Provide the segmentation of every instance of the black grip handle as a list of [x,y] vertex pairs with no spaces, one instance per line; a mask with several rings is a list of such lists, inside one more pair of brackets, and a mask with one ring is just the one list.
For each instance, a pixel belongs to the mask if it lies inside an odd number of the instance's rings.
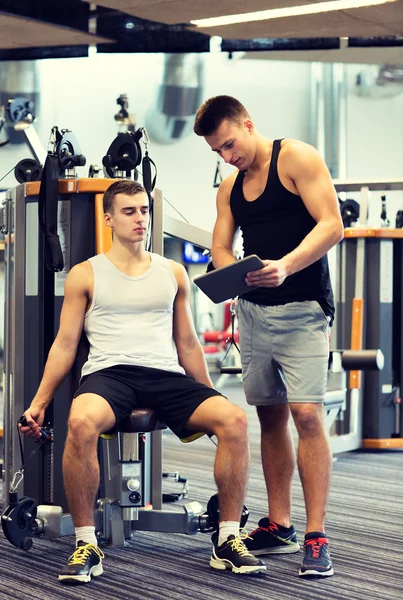
[[223,374],[229,374],[231,375],[240,374],[242,373],[242,369],[241,367],[231,366],[223,366],[225,367],[220,367],[220,373]]
[[[41,428],[40,429],[40,437],[38,441],[45,441],[49,439],[50,439],[50,435],[45,429]],[[26,419],[25,415],[22,415],[19,420],[18,423],[25,427],[28,426],[29,426]]]

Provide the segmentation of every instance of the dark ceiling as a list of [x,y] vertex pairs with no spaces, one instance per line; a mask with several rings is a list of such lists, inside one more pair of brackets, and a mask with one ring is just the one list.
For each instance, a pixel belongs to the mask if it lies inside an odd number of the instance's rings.
[[[351,55],[364,57],[366,49],[371,48],[371,62],[383,62],[381,58],[385,48],[395,49],[389,52],[394,58],[393,62],[403,63],[403,0],[390,0],[381,5],[334,11],[327,13],[285,17],[198,29],[190,24],[191,20],[233,14],[249,12],[309,4],[313,4],[319,0],[247,0],[203,0],[100,0],[98,6],[82,0],[0,0],[0,60],[22,60],[87,56],[91,45],[96,46],[98,53],[168,53],[209,52],[211,35],[222,37],[222,52],[246,51],[268,57],[273,53],[280,58],[283,51],[290,58],[294,52],[301,57],[333,55],[339,56],[339,60],[348,62],[348,52],[351,48]],[[374,60],[377,55],[379,49],[379,60]]]

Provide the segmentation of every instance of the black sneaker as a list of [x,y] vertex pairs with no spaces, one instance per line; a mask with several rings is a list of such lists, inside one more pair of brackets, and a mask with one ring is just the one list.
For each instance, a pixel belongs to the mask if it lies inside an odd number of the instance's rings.
[[218,532],[215,532],[212,537],[213,544],[214,544],[210,561],[210,566],[215,569],[222,570],[228,569],[237,574],[257,574],[266,571],[266,565],[260,560],[255,558],[247,549],[244,542],[248,534],[237,537],[231,534],[221,546],[217,546],[218,540]]
[[294,526],[287,528],[283,527],[264,517],[258,522],[258,528],[251,532],[245,542],[246,548],[255,556],[267,554],[285,554],[298,552],[300,548]]
[[312,532],[305,535],[304,550],[305,554],[299,573],[300,576],[331,576],[334,574],[333,567],[329,552],[328,541],[325,534],[320,532]]
[[76,549],[70,557],[66,566],[62,570],[59,575],[58,580],[64,583],[86,583],[90,581],[92,576],[98,576],[103,573],[102,560],[104,556],[103,552],[96,546],[92,544],[88,544],[82,541],[79,541]]

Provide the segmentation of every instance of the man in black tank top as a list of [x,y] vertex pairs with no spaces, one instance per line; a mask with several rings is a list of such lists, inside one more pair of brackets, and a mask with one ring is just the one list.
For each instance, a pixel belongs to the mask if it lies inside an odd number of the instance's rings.
[[227,96],[218,96],[208,100],[198,109],[194,129],[224,161],[236,167],[236,171],[221,183],[217,197],[217,216],[213,236],[212,257],[215,268],[234,263],[233,241],[239,227],[243,235],[244,256],[257,254],[266,266],[248,274],[246,281],[252,290],[238,300],[238,314],[244,387],[248,403],[257,407],[262,433],[262,463],[268,491],[269,512],[246,542],[253,554],[298,552],[299,546],[291,518],[291,482],[295,465],[294,447],[289,427],[289,414],[293,417],[299,435],[298,464],[306,504],[307,522],[304,544],[305,553],[299,575],[333,575],[324,522],[331,475],[332,456],[323,405],[326,388],[329,346],[328,335],[334,316],[334,303],[326,252],[343,238],[343,229],[336,193],[328,170],[322,158],[314,148],[300,141],[288,139],[271,141],[258,133],[245,107],[237,99]]

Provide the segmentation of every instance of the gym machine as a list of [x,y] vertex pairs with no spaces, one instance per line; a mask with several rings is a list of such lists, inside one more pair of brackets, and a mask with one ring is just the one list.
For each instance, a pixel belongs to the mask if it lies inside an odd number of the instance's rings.
[[[86,164],[71,135],[64,153],[61,147],[63,137],[53,130],[53,168],[57,165],[56,194],[44,200],[41,196],[46,184],[46,162],[42,182],[26,182],[9,191],[3,206],[3,229],[6,240],[6,278],[4,392],[4,489],[9,501],[1,519],[4,532],[11,543],[26,550],[30,548],[34,537],[54,538],[75,533],[63,489],[61,463],[70,403],[79,380],[81,368],[87,351],[85,338],[80,343],[75,365],[57,392],[46,413],[42,441],[38,443],[26,438],[20,439],[17,422],[30,403],[40,382],[48,350],[57,332],[65,279],[71,267],[97,253],[107,251],[111,243],[111,230],[104,225],[102,201],[105,190],[113,183],[114,179],[76,177],[73,166]],[[166,425],[157,421],[154,411],[137,409],[120,424],[118,436],[112,440],[100,440],[101,487],[94,513],[97,534],[101,542],[118,546],[130,545],[135,530],[149,530],[194,534],[198,531],[211,531],[217,526],[219,513],[217,494],[210,499],[205,512],[199,502],[188,502],[178,510],[168,510],[163,507],[162,476],[172,476],[176,482],[184,484],[182,493],[174,496],[187,496],[187,481],[176,474],[162,474],[162,432]],[[207,248],[211,248],[211,233],[163,215],[163,193],[155,188],[153,202],[152,251],[163,255],[165,235],[175,236]],[[145,134],[141,132],[136,134],[119,134],[102,162],[115,175],[124,171],[126,175],[141,162],[140,138]],[[25,456],[29,458],[29,468],[21,467],[20,442]],[[241,524],[246,522],[248,510],[244,508]],[[152,181],[149,173],[147,187]]]
[[[360,192],[360,202],[348,205],[348,210],[341,204],[347,218],[352,218],[351,226],[345,229],[344,239],[337,247],[337,272],[335,289],[336,319],[332,340],[333,345],[358,351],[364,348],[379,348],[384,356],[384,369],[361,374],[355,369],[350,374],[344,419],[337,423],[338,438],[335,442],[341,450],[353,450],[361,447],[373,449],[403,448],[401,403],[400,392],[403,370],[402,342],[403,306],[402,300],[403,250],[403,229],[385,226],[377,228],[367,227],[368,205],[371,191],[385,192],[403,189],[403,180],[367,181],[336,181],[334,182],[337,192]],[[384,200],[382,206],[382,224],[387,224]]]
[[[19,183],[40,180],[42,173],[42,166],[45,161],[46,156],[46,152],[33,125],[35,118],[35,109],[34,102],[28,98],[21,96],[9,99],[7,105],[0,106],[0,133],[6,129],[6,124],[10,124],[14,130],[23,132],[25,138],[34,158],[29,158],[21,160],[14,168],[14,176]],[[7,134],[5,138],[0,144],[0,148],[9,143]]]

